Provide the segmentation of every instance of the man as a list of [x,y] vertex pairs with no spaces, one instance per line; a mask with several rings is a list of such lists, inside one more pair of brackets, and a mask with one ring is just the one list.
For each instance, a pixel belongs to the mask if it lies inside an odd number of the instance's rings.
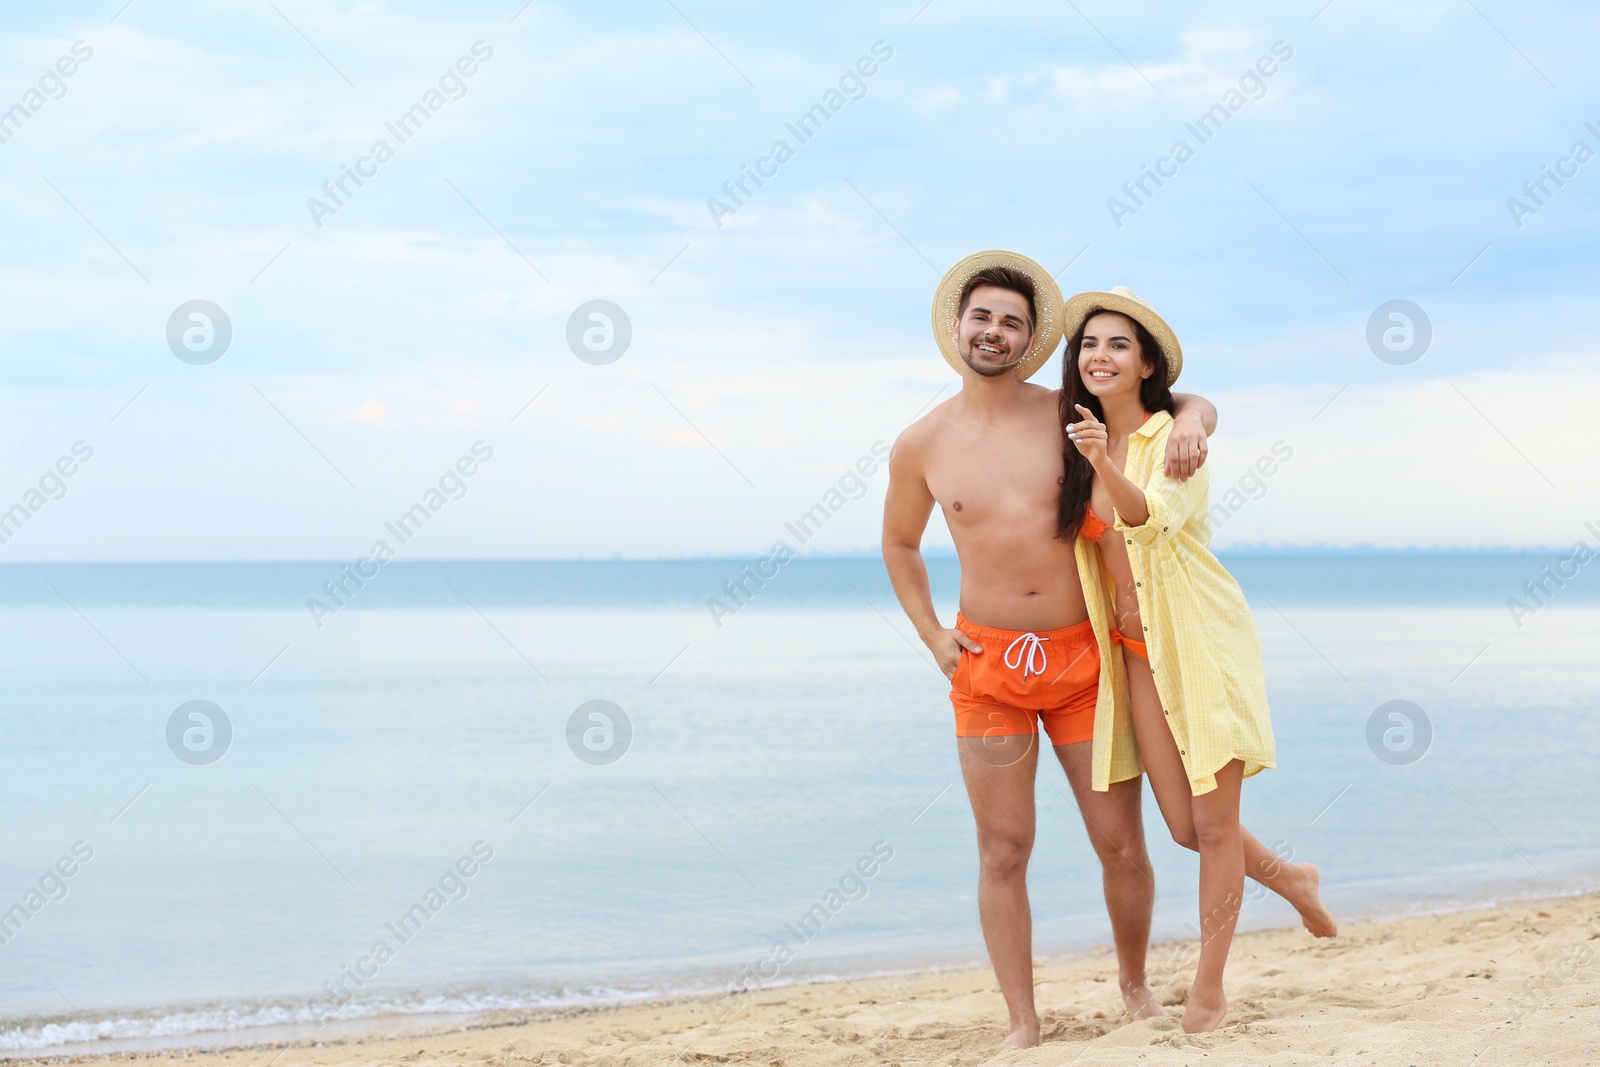
[[[884,560],[899,601],[951,684],[961,767],[976,822],[980,862],[978,900],[982,930],[1010,1017],[1007,1047],[1031,1047],[1039,1043],[1039,1020],[1034,1006],[1030,912],[1025,877],[1035,831],[1036,720],[1042,718],[1103,868],[1103,886],[1117,951],[1122,997],[1135,1020],[1166,1014],[1146,983],[1145,967],[1155,883],[1143,840],[1139,777],[1112,785],[1106,793],[1091,790],[1091,742],[1099,678],[1099,658],[1070,542],[1055,539],[1064,449],[1058,390],[1025,383],[1060,343],[1063,299],[1050,274],[1035,261],[1011,252],[991,251],[968,256],[946,274],[934,296],[934,331],[943,355],[962,377],[962,390],[901,433],[891,453],[883,532]],[[954,629],[943,626],[935,612],[919,543],[936,501],[954,538],[961,569],[960,609]],[[1177,395],[1177,421],[1167,453],[1168,473],[1185,479],[1203,463],[1216,409],[1200,397]]]

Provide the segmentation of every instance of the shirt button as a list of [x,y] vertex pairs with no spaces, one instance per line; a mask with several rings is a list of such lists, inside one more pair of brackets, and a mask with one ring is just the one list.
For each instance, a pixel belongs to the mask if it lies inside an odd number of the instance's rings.
[[1163,709],[1163,714],[1166,715],[1170,716],[1170,711],[1167,709]]
[[1165,532],[1169,530],[1169,527],[1163,526],[1163,531]]
[[1186,751],[1180,749],[1180,755],[1186,755]]
[[1136,587],[1142,587],[1142,582],[1136,582]]
[[1130,537],[1129,539],[1127,539],[1126,543],[1130,545],[1132,544],[1132,541]]
[[1148,625],[1144,625],[1146,626],[1143,626],[1143,630],[1147,632],[1149,628]]

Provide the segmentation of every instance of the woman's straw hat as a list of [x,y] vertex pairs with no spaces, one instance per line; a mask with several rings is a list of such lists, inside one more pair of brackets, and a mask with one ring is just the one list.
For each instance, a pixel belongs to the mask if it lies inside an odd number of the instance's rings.
[[1168,362],[1167,384],[1169,388],[1177,379],[1182,369],[1182,350],[1174,331],[1160,315],[1128,288],[1119,286],[1107,292],[1091,291],[1077,293],[1066,301],[1062,316],[1062,331],[1069,338],[1075,335],[1087,320],[1098,312],[1107,311],[1123,314],[1144,326],[1161,348]]
[[1050,358],[1062,337],[1062,293],[1050,273],[1040,264],[1031,258],[1007,250],[986,250],[963,258],[944,275],[936,289],[932,306],[932,326],[936,341],[946,361],[959,372],[965,367],[953,335],[953,327],[957,318],[962,289],[973,275],[987,267],[1002,266],[1017,270],[1031,279],[1034,285],[1035,322],[1033,331],[1034,339],[1026,356],[1015,365],[1014,372],[1018,380],[1026,380]]

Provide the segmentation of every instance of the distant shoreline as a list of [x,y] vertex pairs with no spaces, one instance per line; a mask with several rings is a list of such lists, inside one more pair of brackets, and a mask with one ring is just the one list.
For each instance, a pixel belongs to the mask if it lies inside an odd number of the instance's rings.
[[[1484,557],[1489,558],[1518,558],[1567,553],[1571,546],[1407,547],[1260,544],[1252,545],[1212,546],[1219,557],[1358,558]],[[767,550],[755,550],[745,553],[719,553],[683,556],[652,556],[427,558],[396,561],[398,565],[550,564],[746,562],[762,558]],[[52,566],[238,566],[323,565],[340,566],[341,559],[329,558],[212,560],[0,560],[0,568]],[[863,549],[851,551],[797,553],[795,558],[805,560],[881,560],[881,551]],[[922,554],[927,558],[956,559],[954,550],[941,547],[925,547]]]
[[[689,558],[552,560],[392,560],[379,569],[335,561],[172,561],[0,564],[0,607],[63,607],[63,594],[74,602],[124,606],[295,607],[321,622],[337,608],[459,606],[462,595],[474,603],[534,606],[677,606],[731,613],[730,588],[749,587],[741,598],[774,607],[789,604],[858,603],[862,594],[892,603],[893,593],[880,557],[862,552],[794,556],[774,575],[759,557],[720,555]],[[1519,598],[1530,611],[1534,596],[1572,606],[1600,601],[1600,582],[1565,550],[1507,549],[1340,549],[1261,546],[1218,550],[1218,557],[1253,598],[1330,605],[1473,605],[1505,610],[1509,598]],[[925,551],[934,597],[944,603],[958,596],[962,568],[953,552]]]

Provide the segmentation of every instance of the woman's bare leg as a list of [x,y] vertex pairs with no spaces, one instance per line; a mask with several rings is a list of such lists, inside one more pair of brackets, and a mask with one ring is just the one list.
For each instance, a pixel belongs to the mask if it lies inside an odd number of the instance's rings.
[[1241,832],[1247,876],[1280,896],[1297,910],[1307,931],[1319,938],[1336,937],[1337,927],[1335,919],[1319,899],[1320,873],[1310,862],[1297,864],[1284,862],[1246,828],[1241,827]]
[[1192,851],[1198,847],[1192,820],[1191,791],[1182,758],[1168,726],[1148,662],[1133,654],[1124,654],[1125,672],[1129,683],[1130,713],[1140,756],[1159,808],[1174,840]]
[[[1148,663],[1133,654],[1123,656],[1130,689],[1130,710],[1138,745],[1159,806],[1175,841],[1190,850],[1198,850],[1191,809],[1191,793],[1186,772],[1166,720]],[[1338,926],[1319,898],[1319,871],[1311,863],[1286,863],[1244,827],[1240,827],[1246,875],[1283,898],[1297,910],[1307,931],[1318,937],[1335,937]]]
[[[1201,965],[1183,1017],[1184,1030],[1190,1030],[1191,1022],[1202,1017],[1196,1010],[1196,988],[1221,998],[1220,969],[1226,958],[1226,942],[1219,961],[1214,950],[1208,959],[1207,949],[1219,925],[1217,918],[1207,922],[1207,910],[1218,906],[1211,891],[1217,885],[1223,885],[1226,872],[1215,863],[1208,868],[1197,822],[1198,814],[1185,767],[1162,708],[1149,665],[1134,654],[1124,657],[1130,692],[1130,713],[1142,760],[1158,804],[1175,842],[1202,853],[1200,898],[1201,912]],[[1242,901],[1243,845],[1236,835],[1232,858],[1241,882],[1232,907],[1234,921]],[[1226,1014],[1226,1001],[1207,1001],[1202,1015],[1215,1027]],[[1215,987],[1202,987],[1200,977],[1209,962],[1217,973]],[[1233,922],[1226,922],[1227,933],[1231,936]],[[1227,919],[1227,906],[1220,918]]]
[[[1288,900],[1300,913],[1307,929],[1317,936],[1333,936],[1335,924],[1317,896],[1318,873],[1311,864],[1287,864],[1238,823],[1238,786],[1242,776],[1242,763],[1230,764],[1233,779],[1231,830],[1226,815],[1228,794],[1214,799],[1203,815],[1197,806],[1206,797],[1194,797],[1182,759],[1170,730],[1148,663],[1135,655],[1124,655],[1130,693],[1130,713],[1140,753],[1157,802],[1175,842],[1202,854],[1201,919],[1202,970],[1196,975],[1196,986],[1206,1002],[1203,1008],[1191,1001],[1193,1016],[1186,1010],[1184,1025],[1212,1029],[1219,1025],[1227,1010],[1221,984],[1222,969],[1242,902],[1242,879],[1245,873]],[[1209,865],[1199,824],[1206,820],[1214,843],[1219,834],[1236,848],[1232,859],[1215,855]],[[1219,791],[1229,767],[1218,773]],[[1226,937],[1217,944],[1216,934],[1226,931]],[[1207,961],[1215,972],[1204,970]],[[1232,875],[1238,870],[1238,885]]]
[[1182,1028],[1188,1033],[1206,1032],[1220,1027],[1228,1009],[1222,981],[1233,934],[1242,908],[1245,867],[1242,834],[1238,813],[1243,764],[1235,759],[1215,773],[1216,789],[1192,798],[1193,825],[1198,839],[1200,858],[1200,957],[1182,1021]]

